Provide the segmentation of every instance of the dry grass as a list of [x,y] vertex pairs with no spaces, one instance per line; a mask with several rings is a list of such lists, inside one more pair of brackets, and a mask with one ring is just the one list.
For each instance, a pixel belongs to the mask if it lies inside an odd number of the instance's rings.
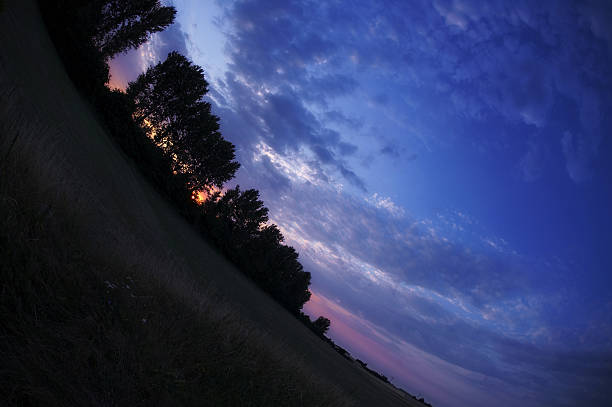
[[[41,112],[40,105],[31,104],[22,86],[29,86],[14,74],[20,67],[11,66],[6,54],[0,63],[0,270],[0,404],[19,406],[113,405],[326,406],[347,406],[351,401],[333,386],[320,380],[296,354],[243,318],[210,287],[193,277],[182,259],[154,238],[150,228],[123,208],[131,200],[128,192],[119,201],[109,200],[108,196],[121,190],[109,180],[97,178],[91,174],[104,174],[105,168],[90,167],[84,145],[73,145],[90,134],[76,134],[69,120],[83,120],[82,108],[62,99]],[[91,133],[100,133],[92,123]]]
[[0,137],[0,256],[2,260],[0,298],[0,398],[4,405],[105,405],[128,405],[345,406],[349,400],[333,387],[317,379],[297,356],[243,319],[211,289],[192,279],[181,263],[162,250],[144,244],[120,219],[106,218],[108,211],[75,173],[54,142],[45,143],[47,128],[17,103],[19,88],[4,88],[2,94]]

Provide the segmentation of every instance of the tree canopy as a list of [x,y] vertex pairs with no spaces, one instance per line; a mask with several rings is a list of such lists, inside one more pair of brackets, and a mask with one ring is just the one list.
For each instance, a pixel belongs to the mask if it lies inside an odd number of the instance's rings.
[[126,92],[134,100],[135,106],[134,118],[138,124],[146,128],[156,143],[174,160],[174,170],[188,175],[190,188],[199,189],[213,185],[219,187],[232,178],[239,167],[239,163],[235,162],[235,148],[233,144],[225,140],[219,131],[219,118],[211,113],[211,105],[202,99],[209,89],[202,69],[177,52],[171,52],[164,61],[150,68],[129,85]]
[[170,6],[162,6],[160,0],[38,0],[38,4],[58,52],[71,78],[80,90],[95,103],[95,98],[103,94],[109,79],[109,60],[116,54],[140,46],[154,33],[161,31],[173,23],[176,12],[175,8]]
[[175,8],[171,6],[162,6],[160,0],[95,0],[96,10],[99,14],[99,21],[95,28],[93,35],[93,42],[100,50],[105,58],[109,58],[118,53],[124,52],[131,48],[136,48],[146,41],[150,34],[161,31],[173,23],[176,12]]
[[321,316],[319,316],[313,323],[313,327],[316,332],[320,335],[324,335],[329,329],[330,325],[331,324],[329,319],[325,317]]
[[231,225],[231,233],[243,243],[254,238],[259,234],[261,226],[268,221],[268,210],[264,205],[263,201],[259,200],[259,191],[253,189],[249,189],[241,192],[239,185],[234,188],[227,191],[223,195],[217,202],[216,209],[217,216],[227,223]]
[[204,204],[202,209],[207,220],[207,229],[230,256],[240,263],[246,273],[290,311],[297,313],[309,299],[311,294],[308,289],[312,275],[305,271],[298,259],[298,253],[294,248],[283,244],[284,237],[276,225],[268,223],[268,210],[259,198],[259,191],[252,189],[241,191],[239,185],[223,194],[219,192],[212,195]]

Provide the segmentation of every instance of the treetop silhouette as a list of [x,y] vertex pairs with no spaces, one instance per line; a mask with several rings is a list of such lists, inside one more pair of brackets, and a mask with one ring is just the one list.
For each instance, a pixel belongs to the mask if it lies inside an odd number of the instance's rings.
[[223,138],[219,130],[219,118],[211,113],[211,107],[209,103],[202,100],[209,88],[202,69],[177,52],[171,52],[164,61],[148,69],[129,85],[126,92],[133,100],[135,105],[134,118],[137,123],[147,129],[156,144],[174,160],[174,171],[188,175],[190,189],[201,189],[210,186],[221,187],[224,183],[232,178],[239,167],[239,163],[235,161],[235,146]]
[[137,48],[147,40],[150,34],[161,31],[174,22],[176,9],[170,6],[162,6],[160,0],[94,0],[94,4],[99,14],[100,20],[96,26],[93,35],[93,41],[105,58],[109,58],[118,53],[125,52],[131,48]]

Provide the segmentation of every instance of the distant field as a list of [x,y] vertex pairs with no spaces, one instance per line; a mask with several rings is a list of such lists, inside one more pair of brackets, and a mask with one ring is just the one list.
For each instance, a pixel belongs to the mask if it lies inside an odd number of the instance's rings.
[[196,234],[150,186],[103,131],[94,114],[82,100],[64,72],[33,1],[6,1],[0,19],[0,196],[2,275],[0,366],[0,404],[20,405],[29,397],[40,405],[195,405],[422,406],[342,357],[247,279]]

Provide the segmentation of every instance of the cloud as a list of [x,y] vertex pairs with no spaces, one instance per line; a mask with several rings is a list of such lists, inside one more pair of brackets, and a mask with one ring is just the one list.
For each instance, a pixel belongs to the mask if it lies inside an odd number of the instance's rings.
[[[490,254],[491,247],[484,239],[480,250],[466,248],[451,242],[445,226],[428,221],[418,221],[407,216],[405,210],[386,197],[374,194],[366,199],[367,203],[344,194],[339,194],[333,189],[325,190],[310,184],[303,184],[294,190],[290,197],[285,197],[282,203],[283,219],[275,220],[279,225],[299,223],[304,243],[295,243],[307,253],[310,249],[307,242],[337,242],[329,249],[338,251],[341,244],[343,254],[350,252],[351,256],[331,256],[326,272],[337,273],[331,269],[339,269],[349,273],[352,269],[374,268],[393,277],[396,284],[403,282],[436,291],[445,296],[461,298],[472,306],[481,307],[524,293],[529,287],[529,274],[519,268],[520,260],[505,256],[512,256],[497,248]],[[271,199],[271,206],[280,205]],[[496,241],[489,237],[487,241]]]
[[[566,112],[563,120],[578,122],[583,129],[575,129],[589,138],[601,138],[599,110],[609,95],[611,82],[609,42],[603,46],[582,29],[587,21],[595,37],[607,40],[610,30],[600,23],[610,12],[610,7],[601,2],[591,2],[575,7],[569,3],[559,7],[551,7],[549,3],[515,2],[487,2],[486,6],[468,1],[437,1],[431,9],[422,3],[411,4],[411,10],[405,10],[402,5],[393,2],[380,17],[394,32],[402,49],[396,47],[370,44],[368,36],[364,41],[361,64],[369,64],[390,75],[400,66],[402,78],[394,78],[395,86],[415,96],[417,103],[394,104],[396,112],[415,111],[416,117],[427,117],[430,112],[447,111],[444,121],[455,134],[466,117],[481,123],[498,122],[515,134],[517,144],[526,140],[520,134],[530,134],[535,129],[555,128],[558,117],[552,118],[557,101],[562,97],[575,102],[576,110]],[[495,146],[495,135],[488,132],[482,136],[473,132],[464,135],[484,146]],[[430,118],[428,123],[419,118],[412,123],[418,128],[433,128],[440,132],[446,129],[431,124],[437,118]],[[411,15],[410,27],[392,15]],[[557,148],[551,139],[543,141],[551,151]],[[597,83],[599,92],[584,92]],[[527,155],[521,158],[523,167],[531,157]],[[583,14],[578,17],[576,7]],[[533,129],[525,132],[525,125]]]
[[578,5],[578,9],[584,22],[586,22],[592,33],[597,37],[607,42],[608,47],[612,47],[612,29],[610,29],[609,21],[612,19],[612,8],[609,2],[602,0],[598,0],[594,1],[584,2]]
[[406,154],[406,149],[392,144],[387,144],[378,151],[379,153],[390,157],[396,159],[403,157],[406,162],[414,161],[418,158],[418,154],[414,153]]
[[[307,161],[311,152],[317,166],[327,167],[326,171],[317,171],[322,180],[330,180],[330,172],[335,172],[359,190],[366,191],[365,182],[345,163],[345,158],[354,154],[357,150],[356,146],[342,139],[339,133],[323,125],[304,105],[291,90],[281,89],[274,92],[258,85],[245,82],[233,74],[228,74],[224,83],[216,85],[216,91],[221,93],[229,105],[218,113],[223,119],[222,124],[231,122],[231,126],[224,126],[224,135],[231,141],[242,147],[250,150],[262,142],[274,150],[275,154],[287,155],[299,155],[302,161]],[[248,156],[242,158],[250,161],[251,157]]]
[[454,26],[459,28],[464,31],[468,25],[468,18],[464,14],[461,9],[462,3],[454,2],[451,4],[443,4],[444,2],[439,1],[435,1],[434,6],[436,10],[444,19],[446,24],[450,26]]
[[572,180],[577,183],[581,183],[586,181],[592,177],[591,163],[594,157],[597,153],[597,144],[591,140],[581,135],[574,135],[570,132],[566,131],[561,139],[561,145],[566,161],[566,168],[569,175]]
[[291,181],[282,172],[282,170],[277,167],[278,164],[273,163],[270,157],[266,155],[259,155],[255,161],[259,161],[261,165],[252,167],[256,167],[258,172],[257,177],[260,182],[257,187],[270,191],[275,191],[280,194],[286,193],[287,191],[291,189]]
[[399,149],[395,146],[391,145],[387,145],[380,149],[380,153],[387,155],[394,158],[399,158],[400,154],[400,153]]
[[328,98],[334,98],[347,95],[352,93],[358,88],[358,83],[353,77],[342,74],[323,74],[323,75],[310,78],[305,86],[302,90],[301,95],[304,99],[319,103],[325,106]]
[[359,130],[363,126],[363,122],[359,119],[348,117],[343,113],[337,110],[332,110],[324,112],[324,118],[329,121],[333,123],[339,124],[350,129],[355,130]]
[[524,181],[529,182],[533,182],[539,179],[542,175],[542,163],[544,156],[543,147],[534,141],[528,141],[527,149],[519,161],[518,166],[521,172]]
[[368,198],[367,197],[365,201],[375,206],[376,208],[383,209],[389,212],[393,217],[400,218],[405,215],[405,210],[393,202],[390,197],[385,197],[381,196],[377,193],[375,193]]

